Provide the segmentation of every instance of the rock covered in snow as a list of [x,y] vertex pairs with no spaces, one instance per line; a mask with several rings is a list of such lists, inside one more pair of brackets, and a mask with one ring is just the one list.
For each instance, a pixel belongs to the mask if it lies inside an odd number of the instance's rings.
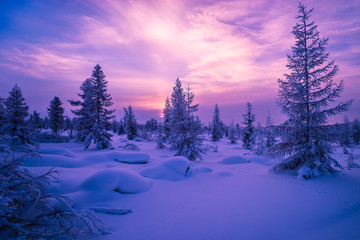
[[240,156],[231,156],[227,157],[220,161],[219,164],[240,164],[249,163],[250,161]]
[[79,186],[79,190],[92,191],[98,192],[107,191],[116,191],[120,193],[127,194],[132,194],[144,192],[148,191],[152,185],[149,181],[137,173],[129,170],[119,169],[110,169],[108,170],[103,170],[98,172],[94,174],[88,178]]
[[186,158],[181,156],[177,156],[177,157],[170,158],[165,160],[161,162],[156,165],[146,168],[140,171],[140,174],[144,176],[145,177],[156,179],[163,179],[167,180],[176,181],[182,180],[186,178],[191,175],[192,171],[190,165],[190,161]]

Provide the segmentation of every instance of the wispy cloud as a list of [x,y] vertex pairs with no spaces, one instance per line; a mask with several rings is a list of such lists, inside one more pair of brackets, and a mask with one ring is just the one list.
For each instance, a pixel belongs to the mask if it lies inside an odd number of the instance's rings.
[[[55,82],[62,81],[56,85],[66,99],[74,97],[82,81],[90,76],[92,67],[98,62],[102,66],[109,82],[109,89],[118,108],[131,104],[140,109],[158,109],[152,112],[159,112],[165,99],[170,93],[176,77],[180,77],[185,83],[191,84],[201,105],[207,110],[216,103],[230,106],[243,104],[247,101],[258,102],[275,101],[277,90],[277,81],[286,71],[286,56],[294,42],[291,30],[295,22],[298,1],[275,0],[234,1],[196,0],[177,1],[171,0],[137,1],[94,0],[70,2],[63,4],[57,4],[50,2],[31,2],[26,6],[15,6],[7,17],[10,24],[0,32],[8,37],[0,40],[0,44],[6,47],[0,50],[0,66],[11,78],[31,78],[31,82],[41,81],[43,88],[51,88]],[[321,36],[330,36],[330,58],[336,60],[340,67],[339,78],[347,80],[346,85],[356,88],[358,84],[360,59],[360,28],[360,1],[316,1],[306,0],[305,4],[315,8],[314,19],[319,26]],[[72,90],[66,90],[70,85]],[[345,93],[354,96],[352,92]]]

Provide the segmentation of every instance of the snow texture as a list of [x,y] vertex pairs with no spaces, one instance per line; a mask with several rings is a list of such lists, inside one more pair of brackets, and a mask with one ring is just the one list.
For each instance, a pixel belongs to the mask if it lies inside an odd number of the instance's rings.
[[155,165],[144,169],[144,170],[140,171],[140,174],[146,177],[156,179],[163,179],[172,181],[176,181],[183,180],[190,176],[192,172],[189,160],[186,158],[181,156],[177,156],[163,161],[158,164]]
[[231,156],[227,157],[220,161],[219,164],[240,164],[249,163],[250,161],[240,156]]
[[79,186],[79,190],[92,191],[96,192],[109,191],[115,191],[124,194],[131,194],[140,193],[148,191],[151,187],[151,183],[146,179],[137,173],[129,170],[119,169],[110,169],[108,170],[103,170],[98,172],[91,176],[87,179]]

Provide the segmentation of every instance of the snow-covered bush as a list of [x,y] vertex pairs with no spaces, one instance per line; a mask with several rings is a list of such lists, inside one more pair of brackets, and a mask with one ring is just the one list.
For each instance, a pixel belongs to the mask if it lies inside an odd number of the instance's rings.
[[39,156],[33,152],[22,154],[18,152],[13,152],[7,145],[0,145],[0,238],[4,239],[11,238],[33,239],[44,238],[50,239],[61,235],[74,237],[78,234],[86,232],[91,232],[99,234],[103,234],[104,226],[102,221],[96,217],[91,211],[84,211],[76,212],[70,205],[69,199],[62,196],[54,196],[45,191],[45,187],[57,172],[52,169],[41,175],[36,175],[22,167],[22,161],[26,156],[31,155],[34,157]]
[[118,148],[121,148],[125,150],[139,151],[141,149],[135,144],[131,143],[127,143],[125,146],[121,146]]

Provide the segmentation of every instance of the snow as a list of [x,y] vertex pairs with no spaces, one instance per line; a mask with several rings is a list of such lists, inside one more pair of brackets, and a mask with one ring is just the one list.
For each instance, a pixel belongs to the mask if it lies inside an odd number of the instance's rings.
[[88,178],[79,186],[79,190],[94,191],[95,193],[103,191],[115,191],[124,194],[132,194],[139,193],[147,191],[151,188],[151,183],[146,179],[145,179],[137,173],[129,170],[119,169],[109,169],[107,170],[102,170],[96,173]]
[[65,148],[59,147],[47,146],[43,146],[39,149],[39,153],[42,154],[59,155],[69,157],[74,157],[74,153],[72,151]]
[[240,156],[230,156],[223,159],[223,160],[218,163],[220,164],[238,164],[249,163],[250,161]]
[[[360,169],[344,170],[338,174],[319,177],[308,181],[300,181],[291,174],[275,174],[269,171],[278,161],[262,156],[258,156],[242,148],[240,144],[228,144],[229,139],[223,139],[217,143],[218,152],[207,152],[202,162],[191,162],[183,157],[174,157],[174,151],[156,149],[156,142],[135,142],[141,148],[140,152],[119,151],[120,137],[115,136],[112,143],[115,149],[95,151],[93,145],[87,150],[83,150],[83,145],[76,143],[50,143],[40,144],[40,149],[51,149],[41,152],[42,160],[26,159],[25,166],[31,171],[41,173],[56,165],[60,174],[47,189],[59,195],[64,194],[72,199],[72,206],[81,211],[93,210],[95,215],[104,220],[106,231],[112,233],[94,238],[103,240],[124,239],[130,240],[141,239],[170,239],[174,240],[187,239],[191,240],[200,239],[214,240],[221,239],[235,240],[240,239],[360,239],[359,223],[360,219]],[[342,163],[347,159],[340,149],[332,155]],[[73,152],[73,157],[65,157],[61,148]],[[146,164],[129,164],[137,161],[146,159]],[[244,162],[241,164],[218,164],[224,162]],[[360,153],[360,148],[355,148],[355,154]],[[206,140],[203,144],[212,144]],[[115,159],[126,159],[119,162]]]
[[176,181],[183,180],[190,176],[192,172],[190,166],[190,162],[187,158],[179,156],[167,159],[163,161],[156,165],[144,169],[139,173],[142,175],[149,178],[158,179],[163,179],[167,180]]

